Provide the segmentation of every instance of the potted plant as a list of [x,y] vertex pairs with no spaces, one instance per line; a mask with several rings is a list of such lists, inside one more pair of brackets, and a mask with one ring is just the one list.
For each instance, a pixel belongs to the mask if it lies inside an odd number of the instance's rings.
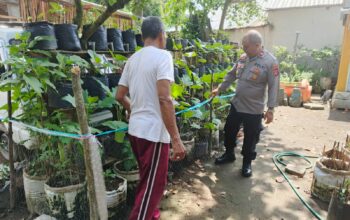
[[[24,30],[30,33],[30,41],[34,40],[37,37],[45,37],[45,39],[37,43],[34,47],[35,49],[46,50],[52,50],[57,49],[57,42],[55,37],[55,33],[53,24],[46,21],[43,21],[44,15],[42,12],[41,14],[37,14],[34,18],[30,17],[30,19],[24,26]],[[37,8],[34,8],[37,12],[40,6],[41,5],[37,5]]]
[[[122,202],[126,201],[127,193],[127,181],[126,179],[122,177],[117,175],[113,169],[107,169],[104,173],[105,182],[106,186],[106,193],[107,207],[108,209],[112,209],[118,207]],[[113,217],[115,213],[116,212],[110,211],[109,212],[109,217]]]
[[334,191],[329,205],[328,210],[327,220],[347,220],[350,215],[350,180],[349,179],[345,180],[344,180],[342,184],[337,188]]
[[50,167],[50,152],[43,150],[39,150],[28,163],[27,167],[23,171],[23,181],[26,201],[27,207],[31,214],[35,213],[40,215],[48,212],[48,207],[45,195],[44,186],[47,179],[47,171]]
[[78,66],[82,68],[88,68],[89,66],[88,62],[78,56],[74,55],[70,56],[59,53],[58,52],[55,58],[57,62],[58,66],[51,71],[55,73],[51,78],[54,83],[55,88],[48,88],[48,106],[55,109],[61,108],[62,109],[68,109],[73,107],[72,104],[65,100],[63,98],[69,95],[73,96],[73,92],[71,80],[71,69],[74,65]]
[[[113,50],[116,51],[125,51],[124,48],[122,34],[122,32],[119,28],[118,30],[118,25],[114,22],[112,18],[109,18],[105,23],[107,26],[107,37],[108,43],[112,43],[113,45]],[[110,48],[109,48],[110,50],[112,49]]]
[[135,182],[139,181],[140,177],[139,174],[139,170],[137,162],[131,148],[130,142],[126,139],[123,143],[122,147],[122,153],[123,159],[119,161],[117,161],[114,165],[114,169],[116,173],[124,178],[129,182]]
[[107,74],[109,74],[113,72],[114,65],[106,59],[106,57],[98,54],[94,51],[88,49],[88,53],[90,57],[91,66],[90,73],[87,74],[82,77],[83,83],[82,87],[83,89],[88,91],[89,96],[96,97],[97,97],[101,100],[103,100],[106,96],[106,92],[104,88],[105,87],[109,87],[109,84]]
[[[53,137],[50,144],[55,146],[53,153],[56,157],[51,162],[53,165],[53,170],[48,177],[44,187],[46,198],[47,199],[50,211],[50,215],[55,217],[58,219],[75,219],[77,218],[84,219],[89,215],[88,204],[85,180],[85,174],[82,145],[78,140],[62,137]],[[64,131],[75,133],[79,131],[78,123],[70,122],[66,119],[62,119],[63,115],[57,115],[61,120],[61,126],[57,126],[56,123],[51,125],[57,129],[61,128]]]
[[10,171],[9,166],[8,166],[4,164],[0,164],[0,210],[3,209],[7,209],[8,207],[9,202],[10,198],[10,190],[9,192],[10,186]]
[[55,36],[57,40],[57,49],[62,50],[73,51],[77,51],[81,50],[80,39],[79,41],[78,34],[77,25],[67,23],[65,13],[66,15],[66,10],[62,4],[55,2],[50,2],[50,8],[48,12],[50,16],[55,18],[59,21],[58,24],[54,24]]

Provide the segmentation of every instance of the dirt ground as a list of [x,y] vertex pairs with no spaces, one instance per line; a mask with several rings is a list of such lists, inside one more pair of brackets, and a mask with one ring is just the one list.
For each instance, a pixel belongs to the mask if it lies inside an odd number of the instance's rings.
[[[350,131],[350,112],[344,112],[340,110],[330,110],[327,106],[326,110],[310,110],[302,108],[280,107],[276,110],[274,123],[266,127],[262,134],[260,142],[257,147],[258,157],[253,163],[253,178],[241,178],[240,171],[243,157],[239,154],[240,146],[236,151],[238,158],[233,164],[214,166],[214,159],[198,161],[193,165],[184,171],[169,185],[167,195],[161,203],[162,219],[166,220],[241,219],[314,219],[308,210],[303,206],[286,181],[280,183],[276,182],[276,178],[281,176],[272,161],[273,153],[287,151],[294,151],[306,155],[318,156],[322,152],[324,144],[330,148],[335,140],[345,142],[346,133]],[[310,168],[304,178],[290,176],[292,182],[310,205],[326,219],[328,204],[311,197],[310,192],[313,172]]]
[[[273,124],[266,126],[261,136],[261,140],[257,147],[258,156],[253,165],[253,176],[249,178],[241,178],[240,173],[242,158],[239,153],[240,147],[236,149],[237,160],[232,164],[220,166],[215,166],[213,162],[215,157],[220,154],[219,150],[214,151],[211,159],[199,160],[192,165],[183,169],[179,174],[175,175],[173,179],[169,184],[161,205],[161,220],[199,220],[220,219],[224,220],[241,219],[315,219],[303,205],[285,181],[281,183],[276,182],[276,178],[281,176],[272,162],[272,155],[277,152],[288,151],[294,151],[302,154],[316,156],[320,155],[324,145],[330,148],[335,140],[345,142],[346,133],[350,131],[350,112],[345,113],[340,110],[330,110],[327,106],[326,110],[309,110],[302,108],[280,107],[275,111],[275,120]],[[312,170],[311,168],[303,178],[289,176],[301,194],[311,206],[325,218],[327,214],[327,204],[311,197],[310,192],[312,177]],[[21,204],[19,209],[2,218],[10,220],[23,219],[29,216],[25,209],[25,204]]]

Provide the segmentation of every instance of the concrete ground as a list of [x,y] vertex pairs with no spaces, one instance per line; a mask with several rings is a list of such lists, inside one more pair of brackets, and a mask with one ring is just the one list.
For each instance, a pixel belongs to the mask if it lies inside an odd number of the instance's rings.
[[[294,151],[306,155],[319,156],[325,144],[330,149],[335,140],[345,143],[346,133],[350,131],[350,112],[344,112],[340,110],[330,110],[327,106],[326,110],[310,110],[302,108],[280,107],[275,111],[275,120],[273,124],[268,125],[262,134],[261,141],[257,147],[258,157],[253,164],[253,178],[241,178],[240,173],[242,159],[239,146],[235,154],[240,156],[234,163],[221,166],[215,166],[212,159],[198,161],[193,165],[186,169],[170,183],[165,197],[161,203],[162,219],[169,220],[242,219],[314,219],[312,215],[301,203],[286,181],[279,183],[281,175],[277,170],[272,161],[273,153],[287,151]],[[322,217],[326,218],[328,205],[311,196],[310,189],[313,174],[313,170],[309,169],[303,178],[290,176],[293,183],[304,198]],[[297,160],[296,163],[303,164],[303,160]]]

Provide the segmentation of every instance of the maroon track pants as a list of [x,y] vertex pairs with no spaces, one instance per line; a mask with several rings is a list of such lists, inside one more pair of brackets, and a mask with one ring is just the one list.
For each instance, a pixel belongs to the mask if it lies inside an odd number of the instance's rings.
[[134,204],[128,220],[154,220],[160,218],[160,213],[158,207],[158,205],[162,197],[167,181],[168,162],[169,156],[168,151],[169,153],[170,144],[160,143],[156,143],[129,135],[129,139],[134,153],[138,162],[140,173],[140,182],[136,190],[136,195]]

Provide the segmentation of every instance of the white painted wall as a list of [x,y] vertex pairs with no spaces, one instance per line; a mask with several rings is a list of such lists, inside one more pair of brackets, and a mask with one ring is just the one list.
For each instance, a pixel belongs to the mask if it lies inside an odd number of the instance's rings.
[[263,35],[265,48],[271,51],[274,46],[285,46],[291,51],[293,51],[294,44],[297,31],[301,32],[298,42],[298,45],[302,45],[310,49],[319,49],[327,46],[332,47],[341,45],[343,33],[343,27],[340,15],[341,6],[334,6],[332,7],[295,8],[268,11],[268,22],[270,23],[270,27],[248,28],[229,30],[227,32],[231,41],[240,42],[242,36],[247,30],[254,29],[258,30]]

